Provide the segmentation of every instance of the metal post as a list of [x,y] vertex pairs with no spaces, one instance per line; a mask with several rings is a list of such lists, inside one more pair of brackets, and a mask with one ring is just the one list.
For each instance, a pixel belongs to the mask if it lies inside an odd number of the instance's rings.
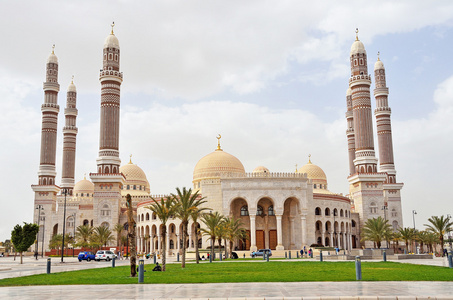
[[289,251],[289,259],[291,259],[291,251]]
[[320,252],[320,262],[324,261],[323,260],[323,255],[321,250]]
[[61,261],[63,264],[64,260],[63,258],[64,256],[64,251],[65,233],[66,215],[66,205],[67,189],[64,189],[64,196],[65,194],[64,203],[64,208],[63,225],[63,229],[62,246]]
[[51,258],[48,258],[47,261],[47,274],[50,274],[51,272]]
[[356,274],[356,280],[362,280],[361,262],[360,256],[356,256],[355,262]]
[[41,256],[43,259],[44,249],[44,245],[45,229],[45,222],[43,225],[42,243],[42,247]]
[[453,251],[450,251],[450,253],[448,255],[449,268],[453,268]]
[[297,250],[296,254],[298,260],[299,258],[299,252]]
[[[39,250],[39,232],[40,230],[38,230],[36,241],[36,245],[35,250],[37,253]],[[41,205],[38,205],[38,228],[40,229],[40,214],[42,207]],[[38,255],[36,255],[36,260],[38,259]],[[44,231],[43,234],[44,236]]]
[[287,259],[287,252],[285,252],[285,259]]
[[139,261],[139,272],[138,272],[139,274],[138,283],[143,283],[144,281],[144,261],[145,260],[141,259]]
[[386,262],[387,261],[387,257],[385,249],[383,252],[383,261]]
[[222,261],[222,253],[220,251],[219,256],[220,261]]
[[243,256],[244,260],[246,256],[244,252]]
[[[155,265],[157,261],[157,255],[156,252],[153,256],[154,262]],[[178,259],[179,257],[179,252],[178,254]]]
[[266,260],[266,256],[267,256],[265,252],[263,254],[263,260]]
[[178,251],[177,253],[177,262],[181,261],[180,260],[180,255]]
[[210,255],[209,258],[209,262],[212,263],[212,255]]
[[74,213],[72,214],[73,218],[73,222],[74,220],[73,225],[73,258],[74,256],[74,250],[75,236],[76,220],[76,213]]
[[266,261],[269,262],[269,255],[266,255]]
[[115,260],[116,260],[114,256],[112,259],[112,268],[116,267],[115,266]]

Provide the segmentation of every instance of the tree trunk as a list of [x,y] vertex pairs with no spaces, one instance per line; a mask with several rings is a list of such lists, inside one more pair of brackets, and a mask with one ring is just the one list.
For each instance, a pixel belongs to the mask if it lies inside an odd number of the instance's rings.
[[187,246],[186,242],[187,236],[187,223],[189,222],[184,221],[183,223],[182,221],[183,229],[182,227],[183,232],[182,237],[183,243],[182,262],[181,267],[184,268],[185,268],[186,250],[186,246]]
[[215,236],[211,236],[211,259],[214,260],[214,252],[215,240]]
[[133,218],[132,203],[130,194],[127,194],[126,199],[127,204],[128,228],[128,234],[131,246],[130,249],[130,259],[131,277],[136,277],[137,273],[136,272],[136,247],[135,242],[136,244],[135,237],[136,237],[135,230],[135,222]]
[[23,252],[20,252],[20,264],[23,264]]
[[224,240],[225,250],[224,248],[225,255],[225,259],[228,258],[227,247],[227,241],[225,237]]
[[162,247],[163,251],[162,256],[162,271],[166,271],[166,249],[166,224],[163,224],[162,231]]
[[219,261],[220,259],[221,254],[222,256],[221,243],[222,239],[220,238],[218,239],[219,249]]
[[196,263],[199,264],[199,256],[198,239],[198,223],[196,222],[194,222],[195,232],[195,251],[196,259]]
[[233,243],[234,242],[230,240],[229,243],[229,253],[230,257],[232,257]]

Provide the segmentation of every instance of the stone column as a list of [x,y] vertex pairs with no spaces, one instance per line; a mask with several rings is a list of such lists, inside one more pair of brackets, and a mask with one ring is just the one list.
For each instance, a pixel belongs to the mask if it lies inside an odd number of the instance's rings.
[[280,214],[278,215],[276,215],[277,229],[277,245],[276,250],[284,250],[282,232],[282,215]]
[[346,249],[346,235],[343,231],[342,236],[343,237],[342,240],[343,241],[342,244],[343,248]]
[[324,231],[320,232],[322,233],[322,239],[321,244],[325,246],[326,246],[325,243],[325,232]]
[[302,242],[301,249],[302,247],[307,245],[307,232],[306,217],[307,216],[303,215],[301,217],[301,224],[302,238]]
[[289,248],[290,250],[295,248],[295,227],[294,225],[295,217],[291,216],[290,219],[290,246]]
[[[188,249],[194,249],[194,247],[192,247],[193,238],[192,235],[192,230],[188,230],[189,245]],[[188,226],[190,229],[191,227],[189,227],[189,224],[188,225]]]
[[256,225],[255,223],[256,215],[249,215],[250,219],[250,228],[251,242],[250,251],[255,251],[257,250],[256,241]]
[[334,235],[332,231],[330,234],[330,246],[333,246],[334,244]]
[[170,245],[169,247],[170,241],[170,235],[168,231],[166,234],[166,245],[167,255],[169,255],[171,251],[170,250]]
[[179,253],[180,247],[180,239],[179,241],[180,237],[179,234],[176,234],[176,241],[177,239],[176,244],[176,248],[178,251]]

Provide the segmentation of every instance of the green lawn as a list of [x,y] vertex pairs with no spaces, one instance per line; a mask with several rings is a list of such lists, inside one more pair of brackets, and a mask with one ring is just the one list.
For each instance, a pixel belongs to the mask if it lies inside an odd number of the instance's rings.
[[[310,281],[355,281],[355,262],[287,262],[273,261],[268,263],[262,262],[258,263],[239,263],[235,262],[221,263],[215,263],[187,264],[184,270],[178,264],[167,265],[167,272],[152,272],[153,264],[145,264],[145,283],[206,283],[229,282],[287,282]],[[37,275],[0,280],[0,286],[29,285],[55,285],[90,284],[134,284],[138,282],[138,278],[129,278],[130,267],[124,265],[123,267],[95,269],[58,273]],[[366,281],[453,281],[453,269],[441,267],[396,263],[390,262],[362,262],[362,278]]]

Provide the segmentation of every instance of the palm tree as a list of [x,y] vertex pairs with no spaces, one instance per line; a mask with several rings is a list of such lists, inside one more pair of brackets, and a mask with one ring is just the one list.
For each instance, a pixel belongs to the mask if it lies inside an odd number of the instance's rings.
[[173,194],[172,195],[176,202],[177,209],[175,215],[181,220],[182,230],[183,249],[182,250],[182,262],[181,267],[185,269],[186,245],[186,240],[188,235],[187,231],[188,223],[193,211],[199,208],[203,204],[207,202],[199,196],[198,191],[192,194],[192,190],[183,187],[182,191],[176,187],[177,195]]
[[223,216],[217,212],[213,212],[215,213],[207,213],[203,214],[202,219],[203,222],[206,226],[206,228],[200,228],[204,235],[206,235],[210,237],[211,243],[211,257],[214,258],[214,245],[217,234],[216,231],[221,221],[222,223],[223,217]]
[[243,226],[242,220],[234,218],[234,216],[232,217],[227,217],[224,219],[226,230],[225,238],[229,241],[229,254],[230,258],[232,256],[233,246],[233,242],[238,239],[241,240],[248,237],[245,229],[241,226]]
[[427,220],[432,224],[424,224],[428,229],[428,231],[432,232],[438,236],[441,246],[442,252],[443,254],[444,248],[444,235],[448,232],[453,230],[453,222],[450,222],[450,218],[449,217],[445,217],[442,215],[441,217],[433,216]]
[[160,200],[160,202],[152,198],[153,202],[155,202],[145,208],[152,210],[161,222],[162,226],[162,247],[163,251],[162,256],[162,270],[165,271],[166,269],[166,224],[169,219],[174,215],[177,208],[175,204],[175,200],[173,196],[167,196],[164,200],[163,196]]
[[121,241],[121,236],[123,229],[124,231],[124,226],[120,223],[118,223],[114,226],[113,231],[115,231],[117,234],[117,238],[116,236],[117,243],[117,247],[118,247],[122,246],[120,245]]
[[49,242],[49,248],[52,249],[57,249],[57,255],[59,255],[59,251],[61,247],[62,243],[62,234],[54,234]]
[[388,224],[388,220],[385,220],[381,217],[376,218],[368,219],[365,223],[363,229],[363,236],[362,240],[366,240],[373,241],[378,248],[382,247],[381,246],[381,242],[384,238],[384,235],[386,231],[390,231],[392,230],[390,225]]
[[195,247],[196,263],[199,264],[199,251],[198,242],[200,230],[199,227],[198,219],[203,215],[203,211],[208,209],[206,208],[196,208],[198,209],[194,209],[191,214],[191,218],[193,222],[195,230],[194,229],[195,241]]
[[426,242],[429,248],[430,253],[433,253],[434,251],[434,247],[432,246],[439,242],[437,235],[431,232],[428,232],[427,239],[426,237]]
[[393,232],[392,237],[392,239],[391,239],[393,243],[394,252],[397,253],[397,247],[400,240],[401,240],[401,236],[399,232]]
[[109,243],[115,240],[114,236],[113,236],[112,232],[108,227],[104,226],[100,225],[102,226],[95,227],[94,230],[93,234],[94,236],[94,241],[98,242],[99,245],[103,245],[104,247]]
[[398,231],[401,237],[401,239],[405,241],[405,244],[408,249],[409,244],[408,241],[412,241],[414,238],[416,233],[415,232],[414,228],[406,227],[404,228],[399,228]]
[[[218,225],[215,232],[216,232],[216,237],[218,241],[219,247],[219,258],[221,257],[222,253],[221,246],[222,248],[222,240],[226,235],[225,218],[222,218],[222,220]],[[226,249],[226,244],[225,246],[225,251]]]
[[89,247],[92,234],[93,234],[93,229],[91,226],[85,225],[79,225],[76,229],[76,236],[75,234],[76,240],[76,245],[82,247]]
[[420,248],[423,253],[423,246],[426,245],[429,249],[429,243],[431,238],[430,235],[431,233],[426,230],[424,231],[420,231],[418,234],[418,239],[420,243]]

